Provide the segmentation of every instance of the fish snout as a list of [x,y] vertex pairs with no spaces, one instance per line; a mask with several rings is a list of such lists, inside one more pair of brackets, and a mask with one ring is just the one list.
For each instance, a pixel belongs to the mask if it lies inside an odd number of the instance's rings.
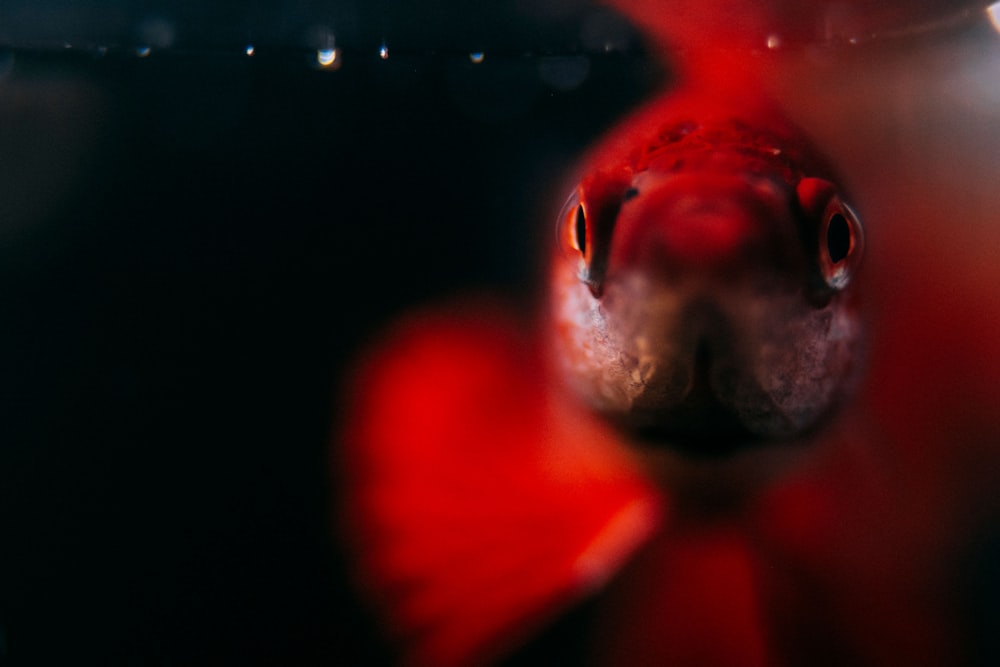
[[717,440],[729,436],[747,437],[748,431],[733,412],[731,404],[732,384],[744,364],[735,322],[714,304],[707,301],[696,301],[683,308],[670,330],[660,332],[661,339],[653,366],[656,371],[647,374],[633,388],[632,399],[626,411],[633,429],[650,434],[665,432],[682,438],[695,436]]
[[[610,286],[604,305],[608,332],[591,342],[601,345],[607,340],[612,352],[602,357],[610,365],[599,374],[606,379],[628,378],[621,392],[601,392],[602,411],[614,417],[628,430],[650,440],[669,443],[672,447],[705,453],[719,453],[759,439],[789,439],[804,433],[830,409],[851,370],[856,334],[850,314],[829,309],[816,310],[792,293],[771,292],[745,283],[650,283],[636,275],[629,286],[618,282]],[[644,308],[624,308],[624,303],[645,303]]]

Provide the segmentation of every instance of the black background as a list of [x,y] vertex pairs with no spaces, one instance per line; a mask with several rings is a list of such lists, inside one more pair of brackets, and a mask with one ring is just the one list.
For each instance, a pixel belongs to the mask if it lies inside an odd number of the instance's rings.
[[[181,3],[152,9],[122,2],[85,10],[62,3],[0,3],[0,36],[11,48],[0,52],[0,173],[7,220],[0,220],[0,664],[379,664],[389,659],[347,578],[331,526],[329,443],[337,421],[336,397],[345,363],[401,309],[473,288],[530,298],[536,291],[538,247],[551,236],[551,216],[575,155],[665,78],[618,19],[586,3],[433,3],[260,3],[239,11],[232,3]],[[343,65],[337,72],[315,68],[315,25],[334,25]],[[569,91],[539,79],[542,62],[587,67],[587,78]],[[82,87],[98,102],[77,110],[71,92]],[[134,53],[151,38],[163,42],[143,59]],[[384,63],[376,53],[382,37],[392,50]],[[468,52],[484,49],[484,63],[471,64]],[[64,187],[48,187],[60,173],[70,173]],[[257,47],[252,59],[241,52],[247,38]]]

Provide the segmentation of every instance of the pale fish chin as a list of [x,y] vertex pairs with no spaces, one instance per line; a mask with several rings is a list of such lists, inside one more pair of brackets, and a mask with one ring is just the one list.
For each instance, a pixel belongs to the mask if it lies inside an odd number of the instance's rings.
[[556,344],[562,374],[570,388],[590,406],[642,440],[730,444],[750,441],[794,439],[808,432],[830,414],[850,385],[858,354],[859,328],[855,314],[837,298],[820,308],[810,305],[801,292],[783,285],[763,286],[752,281],[723,285],[694,281],[671,285],[655,283],[638,273],[609,283],[601,299],[594,299],[581,283],[569,280],[557,289],[555,317],[563,334]]

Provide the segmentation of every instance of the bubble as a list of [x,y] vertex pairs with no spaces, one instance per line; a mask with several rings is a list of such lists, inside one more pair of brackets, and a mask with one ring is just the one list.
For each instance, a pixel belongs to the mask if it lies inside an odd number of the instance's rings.
[[579,87],[588,77],[590,70],[590,59],[582,54],[577,56],[555,56],[542,58],[537,65],[540,79],[549,86],[561,92],[571,91]]
[[135,52],[137,56],[141,58],[145,58],[149,57],[152,51],[151,47],[143,45],[136,48]]
[[330,70],[339,69],[342,63],[340,48],[323,48],[316,51],[316,62],[321,68]]
[[383,42],[379,48],[379,57],[383,60],[387,60],[389,57],[389,50],[386,44]]
[[473,52],[469,54],[469,61],[475,64],[479,64],[483,62],[485,58],[484,52],[479,51]]
[[782,40],[780,36],[773,33],[768,35],[766,39],[766,45],[769,50],[776,50],[782,47]]
[[253,44],[248,44],[245,48],[244,52],[248,57],[252,57],[255,53],[255,48]]

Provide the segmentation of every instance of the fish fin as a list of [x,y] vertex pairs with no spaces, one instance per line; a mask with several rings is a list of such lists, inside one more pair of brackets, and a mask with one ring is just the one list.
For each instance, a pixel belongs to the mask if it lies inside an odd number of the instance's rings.
[[615,437],[596,422],[553,399],[534,349],[522,342],[516,320],[493,311],[460,311],[412,316],[361,364],[347,386],[352,394],[340,454],[343,525],[360,584],[373,601],[408,664],[445,666],[478,663],[502,657],[574,602],[598,589],[654,530],[664,509],[661,500]]

